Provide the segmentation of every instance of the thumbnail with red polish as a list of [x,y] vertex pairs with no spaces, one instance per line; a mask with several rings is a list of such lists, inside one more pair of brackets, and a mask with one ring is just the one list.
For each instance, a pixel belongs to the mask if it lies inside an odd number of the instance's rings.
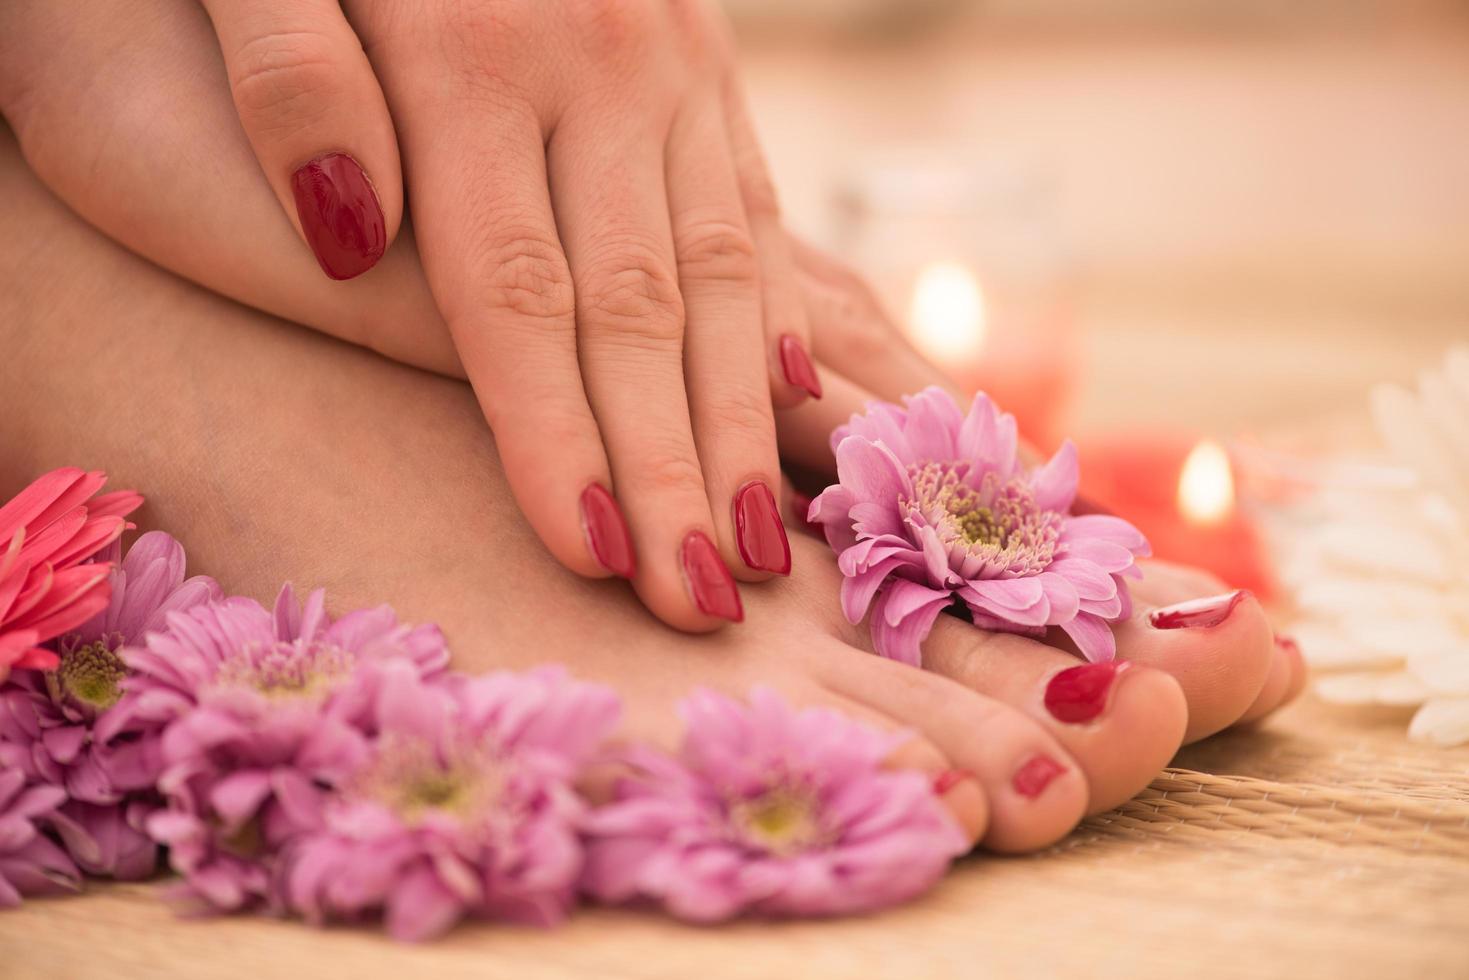
[[791,566],[791,554],[784,526],[773,494],[763,482],[750,482],[739,488],[734,499],[734,514],[737,546],[741,557],[749,568],[785,575],[789,573]]
[[1036,755],[1022,765],[1012,778],[1012,784],[1016,792],[1027,798],[1033,799],[1039,796],[1055,778],[1065,772],[1065,768],[1047,755]]
[[703,532],[693,531],[685,537],[681,550],[681,561],[690,593],[697,607],[705,614],[736,622],[743,620],[743,610],[736,583],[712,542]]
[[1222,624],[1245,599],[1252,595],[1248,590],[1237,590],[1223,595],[1194,600],[1155,610],[1150,615],[1149,620],[1152,626],[1159,629],[1198,628],[1211,628]]
[[1082,724],[1095,720],[1103,713],[1116,678],[1130,666],[1125,660],[1085,664],[1063,670],[1054,676],[1045,688],[1044,703],[1049,713],[1059,721],[1070,724]]
[[636,556],[629,530],[619,506],[609,491],[600,484],[592,483],[583,491],[580,500],[583,523],[589,547],[596,560],[611,572],[625,578],[632,578],[636,572]]
[[293,172],[291,186],[303,234],[326,275],[334,280],[347,280],[366,272],[382,257],[386,246],[385,218],[375,190],[362,168],[348,155],[334,152],[312,160]]
[[822,386],[809,356],[797,338],[790,335],[785,335],[780,338],[779,349],[783,372],[788,383],[806,390],[812,398],[822,398]]

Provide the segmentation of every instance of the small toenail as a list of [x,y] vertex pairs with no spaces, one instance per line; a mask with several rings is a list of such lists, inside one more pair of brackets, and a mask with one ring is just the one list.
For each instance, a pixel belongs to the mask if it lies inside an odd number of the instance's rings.
[[1082,724],[1093,721],[1101,715],[1107,706],[1109,693],[1117,677],[1130,667],[1128,661],[1115,661],[1085,664],[1062,670],[1053,677],[1047,685],[1044,696],[1044,703],[1049,713],[1059,721],[1070,724]]
[[1222,624],[1245,599],[1251,597],[1252,593],[1243,589],[1222,595],[1194,600],[1155,610],[1148,617],[1153,628],[1162,629],[1195,628],[1211,628]]
[[933,782],[933,791],[935,795],[943,796],[963,781],[976,779],[975,775],[970,771],[962,769],[949,769],[941,772],[936,776]]
[[1277,635],[1274,639],[1275,645],[1283,652],[1300,657],[1300,648],[1297,642],[1291,637]]
[[1066,771],[1062,765],[1047,755],[1037,754],[1022,765],[1012,778],[1012,784],[1016,792],[1025,797],[1033,799],[1039,796],[1054,779]]

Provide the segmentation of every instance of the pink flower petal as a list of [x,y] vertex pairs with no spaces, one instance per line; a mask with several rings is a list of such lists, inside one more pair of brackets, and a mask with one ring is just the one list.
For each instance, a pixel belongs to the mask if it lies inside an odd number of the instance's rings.
[[1059,625],[1076,644],[1083,656],[1090,662],[1108,662],[1116,658],[1115,638],[1108,624],[1098,617],[1083,613],[1068,621]]
[[1079,477],[1079,466],[1076,448],[1070,440],[1066,440],[1050,460],[1031,474],[1031,486],[1037,506],[1043,510],[1065,513],[1069,511],[1075,498]]

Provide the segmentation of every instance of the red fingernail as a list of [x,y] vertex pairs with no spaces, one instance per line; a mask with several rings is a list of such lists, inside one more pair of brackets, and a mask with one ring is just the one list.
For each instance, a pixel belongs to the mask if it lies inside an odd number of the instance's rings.
[[693,531],[685,537],[681,551],[681,560],[691,595],[696,605],[703,613],[735,622],[743,621],[743,612],[738,590],[734,580],[714,545],[702,531]]
[[296,170],[292,176],[292,190],[303,234],[325,274],[335,280],[351,279],[370,269],[383,255],[386,242],[384,215],[375,190],[361,167],[348,154],[332,153],[313,160]]
[[793,335],[783,335],[778,343],[783,371],[788,382],[807,391],[812,397],[818,399],[822,397],[822,385],[807,353],[799,341]]
[[977,778],[972,772],[962,769],[948,769],[938,774],[933,780],[933,792],[939,796],[944,795],[963,781]]
[[1106,708],[1109,693],[1116,678],[1131,665],[1126,661],[1085,664],[1065,669],[1054,676],[1047,685],[1044,697],[1045,708],[1059,721],[1070,724],[1082,724],[1096,719]]
[[636,574],[636,557],[629,530],[619,506],[609,491],[599,483],[587,485],[580,498],[580,505],[584,530],[590,550],[597,561],[614,574],[630,579]]
[[791,554],[784,526],[779,515],[775,500],[769,488],[762,481],[744,484],[737,492],[734,499],[734,514],[737,546],[741,557],[750,568],[784,575],[789,574],[791,567]]
[[1041,754],[1033,757],[1020,767],[1011,780],[1016,793],[1031,799],[1037,798],[1055,778],[1065,772],[1065,768],[1060,764],[1048,756]]
[[1252,595],[1248,590],[1237,590],[1223,595],[1194,600],[1155,610],[1150,615],[1149,620],[1152,626],[1159,629],[1198,628],[1210,628],[1223,624],[1239,604]]

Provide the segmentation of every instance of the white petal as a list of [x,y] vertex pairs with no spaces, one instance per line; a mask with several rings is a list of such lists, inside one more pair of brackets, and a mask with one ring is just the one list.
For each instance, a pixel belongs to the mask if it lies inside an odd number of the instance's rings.
[[1409,735],[1412,739],[1442,746],[1454,746],[1469,742],[1469,698],[1453,698],[1449,699],[1436,699],[1425,704],[1415,715],[1410,724]]

